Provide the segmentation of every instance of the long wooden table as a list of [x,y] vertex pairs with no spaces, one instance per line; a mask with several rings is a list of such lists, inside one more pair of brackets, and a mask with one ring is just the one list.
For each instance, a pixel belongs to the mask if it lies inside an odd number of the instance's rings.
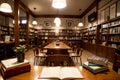
[[62,42],[53,42],[44,47],[44,49],[47,49],[47,54],[46,52],[47,56],[45,61],[47,62],[45,62],[47,66],[48,65],[52,65],[57,66],[64,65],[64,63],[67,63],[67,65],[70,65],[70,62],[73,63],[72,60],[69,55],[68,50],[69,49],[71,48],[64,43]]
[[44,49],[47,49],[47,55],[56,54],[65,54],[63,55],[68,54],[68,49],[69,49],[71,48],[64,43],[62,42],[53,42],[44,47]]
[[[77,67],[80,71],[84,77],[84,79],[81,80],[119,80],[120,80],[120,76],[114,71],[111,69],[108,70],[110,71],[101,72],[103,73],[94,74],[92,73],[80,66],[75,66],[73,67]],[[49,79],[38,79],[38,77],[40,74],[43,68],[47,66],[31,66],[31,70],[32,71],[28,72],[14,76],[6,79],[7,80],[51,80]],[[76,80],[80,80],[82,79],[74,79]]]

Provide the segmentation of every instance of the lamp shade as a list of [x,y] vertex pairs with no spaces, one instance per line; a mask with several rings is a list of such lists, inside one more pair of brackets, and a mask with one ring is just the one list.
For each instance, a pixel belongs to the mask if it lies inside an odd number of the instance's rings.
[[11,6],[7,3],[2,3],[0,7],[0,11],[8,13],[11,13],[12,11]]
[[79,28],[81,26],[83,26],[83,24],[84,23],[80,22],[78,24]]
[[32,24],[35,25],[37,25],[37,21],[35,20],[33,20]]
[[52,5],[52,7],[59,9],[64,8],[67,6],[66,1],[67,0],[53,0]]

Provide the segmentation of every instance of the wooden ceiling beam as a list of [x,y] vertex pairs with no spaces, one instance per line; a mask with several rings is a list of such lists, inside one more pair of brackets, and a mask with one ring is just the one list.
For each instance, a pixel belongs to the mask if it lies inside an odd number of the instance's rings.
[[82,17],[84,16],[95,7],[99,5],[97,4],[102,0],[94,0],[94,1],[83,13],[79,16]]
[[47,17],[52,18],[58,17],[63,18],[80,18],[80,15],[58,15],[54,14],[56,15],[35,15],[35,18],[49,18]]
[[26,12],[30,14],[34,17],[35,17],[35,16],[29,8],[25,5],[24,4],[21,0],[19,2],[19,6]]

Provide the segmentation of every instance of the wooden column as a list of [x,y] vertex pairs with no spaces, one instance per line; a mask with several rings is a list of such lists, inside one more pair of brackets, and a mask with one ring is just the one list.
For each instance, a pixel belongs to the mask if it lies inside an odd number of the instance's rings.
[[26,16],[27,14],[27,18],[26,31],[26,35],[27,33],[26,38],[26,44],[28,47],[29,43],[29,38],[30,40],[29,31],[29,17],[30,19],[29,14],[27,11]]
[[19,23],[18,25],[19,17],[18,13],[19,7],[19,0],[14,0],[14,19],[15,23],[14,28],[14,34],[15,42],[15,46],[18,46],[19,44]]

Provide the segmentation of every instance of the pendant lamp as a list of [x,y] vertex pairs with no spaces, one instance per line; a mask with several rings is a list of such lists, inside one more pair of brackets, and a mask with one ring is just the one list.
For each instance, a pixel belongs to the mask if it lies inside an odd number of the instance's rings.
[[33,25],[37,25],[37,21],[34,19],[32,23]]
[[[37,22],[35,18],[34,19],[32,23],[33,25],[37,25]],[[33,9],[36,10],[36,8]]]
[[2,3],[0,6],[0,11],[3,12],[8,13],[12,13],[12,9],[10,5],[7,3]]
[[53,0],[52,3],[52,7],[59,9],[64,8],[67,6],[66,1],[67,0]]
[[83,26],[83,24],[84,23],[80,22],[78,24],[79,27]]

